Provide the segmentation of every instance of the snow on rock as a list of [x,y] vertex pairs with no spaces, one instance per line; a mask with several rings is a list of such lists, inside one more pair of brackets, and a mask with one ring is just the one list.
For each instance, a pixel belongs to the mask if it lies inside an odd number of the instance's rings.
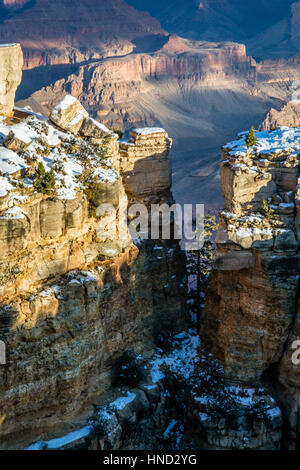
[[59,438],[53,439],[45,442],[41,441],[35,443],[26,448],[25,450],[32,450],[55,449],[59,449],[83,438],[89,436],[92,431],[92,426],[86,426],[78,430],[71,432],[68,434]]
[[66,95],[55,107],[51,112],[50,116],[50,120],[61,128],[71,132],[75,135],[77,135],[85,119],[89,117],[88,113],[76,98],[70,95]]
[[164,365],[169,367],[171,371],[178,372],[186,379],[190,377],[194,370],[194,364],[199,361],[198,353],[198,349],[200,345],[200,341],[199,336],[191,332],[182,332],[175,337],[174,342],[174,348],[168,356],[162,356],[161,354],[157,354],[155,359],[151,363],[151,368],[150,373],[152,381],[155,384],[165,376],[160,368]]
[[[54,170],[56,196],[60,199],[67,200],[75,199],[80,191],[84,190],[85,182],[79,179],[86,169],[91,170],[94,178],[100,183],[111,184],[119,179],[119,173],[112,168],[112,161],[106,157],[105,152],[99,151],[99,145],[91,143],[62,130],[57,129],[47,118],[32,113],[27,117],[17,124],[7,120],[4,116],[0,117],[0,198],[5,196],[13,189],[11,178],[22,178],[23,187],[29,189],[33,187],[33,169],[41,162],[46,171]],[[78,103],[75,98],[66,96],[57,107],[58,111],[67,109],[70,104]],[[96,128],[113,136],[107,128],[99,123],[95,123]],[[14,137],[9,138],[14,147],[6,149],[5,142],[9,135]]]
[[153,134],[157,134],[166,133],[165,129],[157,127],[151,127],[147,128],[134,128],[131,132],[137,135],[147,136]]
[[[300,152],[300,128],[281,127],[273,131],[266,131],[256,132],[257,144],[254,148],[257,154],[271,154],[284,151]],[[246,145],[246,139],[248,132],[239,133],[239,139],[231,142],[224,146],[225,149],[231,150],[230,154],[237,156],[244,156],[247,152],[249,150]]]
[[122,410],[130,403],[136,398],[136,394],[129,392],[127,392],[127,395],[118,398],[110,404],[110,407],[119,411]]
[[25,218],[27,213],[23,210],[20,208],[16,206],[14,206],[6,211],[0,215],[0,219],[23,219]]
[[14,174],[19,172],[27,167],[25,160],[16,153],[13,151],[4,147],[0,147],[0,174],[4,175],[7,174]]
[[96,168],[93,173],[96,178],[97,176],[98,181],[101,183],[110,183],[110,184],[114,183],[119,179],[119,175],[117,171],[113,169],[110,169]]
[[10,191],[14,189],[12,185],[11,185],[7,179],[1,176],[0,177],[0,197],[5,197],[8,193]]

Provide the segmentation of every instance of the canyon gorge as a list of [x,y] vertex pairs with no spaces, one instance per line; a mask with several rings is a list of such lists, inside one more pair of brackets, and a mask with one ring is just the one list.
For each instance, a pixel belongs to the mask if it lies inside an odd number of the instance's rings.
[[[43,0],[4,0],[0,1],[0,331],[0,340],[6,344],[6,364],[0,364],[0,449],[61,450],[153,449],[242,450],[300,449],[298,347],[299,310],[300,110],[299,1],[256,1],[243,5],[235,0],[172,1],[98,0],[47,2]],[[129,229],[137,217],[126,214],[127,205],[139,204],[150,209],[153,204],[175,204],[205,204],[205,210],[219,215],[212,272],[207,273],[197,323],[189,311],[190,287],[187,264],[190,254],[183,251],[180,241],[134,237]],[[126,355],[135,366],[142,369],[140,382],[116,384],[116,370]],[[253,145],[247,144],[249,126],[255,125]],[[122,363],[120,376],[131,367]]]

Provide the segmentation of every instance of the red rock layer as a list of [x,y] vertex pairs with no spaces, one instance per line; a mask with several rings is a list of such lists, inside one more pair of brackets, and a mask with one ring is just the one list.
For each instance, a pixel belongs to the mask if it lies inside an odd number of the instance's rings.
[[[22,11],[16,16],[8,18],[0,27],[0,42],[20,42],[24,50],[25,62],[25,69],[48,64],[72,63],[108,55],[121,55],[130,52],[134,46],[128,42],[135,38],[154,34],[165,34],[158,21],[152,18],[148,13],[136,11],[122,0],[116,0],[112,2],[108,0],[62,0],[59,4],[45,0],[36,0],[33,5]],[[26,0],[20,0],[23,4]]]

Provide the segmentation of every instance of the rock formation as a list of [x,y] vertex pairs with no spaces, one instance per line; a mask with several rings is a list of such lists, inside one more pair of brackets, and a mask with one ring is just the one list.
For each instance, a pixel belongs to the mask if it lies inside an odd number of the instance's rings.
[[[10,14],[0,25],[0,42],[19,41],[24,51],[24,68],[30,68],[52,64],[70,64],[103,57],[127,54],[134,49],[134,40],[148,35],[148,41],[155,40],[156,35],[165,35],[158,21],[145,12],[140,12],[129,6],[122,0],[116,0],[112,2],[108,0],[95,1],[91,0],[75,1],[65,0],[60,3],[59,21],[57,21],[58,12],[57,5],[46,0],[37,0],[18,10],[15,16]],[[11,2],[5,5],[9,10],[21,6],[21,2]]]
[[267,115],[261,126],[261,130],[269,130],[273,128],[282,127],[280,126],[296,127],[300,126],[300,103],[296,101],[292,101],[284,105],[281,110],[271,109]]
[[280,128],[276,130],[257,133],[257,146],[248,148],[245,144],[246,133],[240,134],[239,139],[226,145],[222,150],[221,179],[226,209],[220,213],[220,229],[216,239],[217,253],[212,278],[208,288],[206,306],[201,322],[201,333],[206,344],[224,366],[225,373],[229,382],[253,386],[267,385],[281,408],[287,433],[285,444],[290,448],[299,446],[299,410],[297,406],[299,366],[292,362],[293,344],[298,332],[299,302],[299,202],[299,164],[300,134],[298,128]]
[[120,145],[121,161],[121,170],[126,191],[133,196],[153,196],[171,188],[171,173],[172,167],[169,155],[172,143],[164,129],[158,128],[134,129],[130,132],[131,138],[127,141],[122,141]]
[[[6,364],[0,367],[1,449],[21,447],[36,440],[66,433],[86,422],[92,414],[92,402],[110,390],[112,369],[116,359],[125,351],[132,349],[147,356],[154,350],[153,330],[163,317],[178,325],[182,322],[184,291],[181,254],[177,242],[152,241],[135,245],[128,231],[125,211],[127,204],[126,185],[117,135],[92,118],[72,96],[66,96],[52,112],[51,120],[26,110],[16,110],[11,119],[0,116],[0,321],[0,338],[7,346]],[[162,199],[171,201],[169,173],[169,158],[170,140],[163,129],[158,133],[145,129],[135,133],[137,151],[134,156],[138,168],[149,158],[146,191],[143,186],[144,175],[142,171],[134,173],[135,197],[141,203],[145,194],[150,194],[153,181],[156,200],[161,198],[159,191],[165,190]],[[131,156],[129,152],[124,170],[129,179]],[[155,159],[165,160],[159,174],[155,167]],[[146,401],[146,394],[140,390],[138,399]],[[155,178],[150,175],[153,167]]]
[[5,115],[11,115],[13,110],[16,91],[21,81],[22,75],[23,57],[21,48],[19,44],[4,44],[0,46],[0,114]]
[[150,95],[159,93],[159,87],[164,87],[167,81],[175,84],[187,82],[190,86],[209,87],[219,87],[240,84],[256,83],[256,68],[254,60],[247,56],[245,46],[241,44],[229,43],[218,44],[185,40],[171,35],[168,40],[161,49],[152,54],[133,54],[126,57],[109,59],[90,63],[79,67],[77,72],[66,78],[61,79],[33,94],[31,98],[35,103],[40,103],[44,109],[50,110],[66,92],[78,97],[87,110],[109,125],[128,128],[134,125],[138,125],[146,121],[155,122],[158,118],[152,110],[152,116],[145,118],[139,102],[143,103]]
[[184,37],[199,40],[221,41],[228,40],[245,42],[251,54],[257,58],[272,56],[276,58],[291,56],[298,53],[299,15],[299,1],[289,0],[275,0],[271,3],[267,0],[254,0],[250,3],[242,3],[238,0],[204,0],[200,1],[186,0],[183,5],[182,0],[167,0],[163,2],[156,0],[127,0],[131,5],[142,10],[146,10],[160,21],[162,25],[166,30]]

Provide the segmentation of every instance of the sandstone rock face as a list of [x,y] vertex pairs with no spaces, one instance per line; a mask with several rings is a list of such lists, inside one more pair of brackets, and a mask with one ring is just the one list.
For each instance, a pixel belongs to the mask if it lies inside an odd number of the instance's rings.
[[130,139],[127,141],[122,141],[120,145],[121,161],[120,169],[122,174],[126,191],[132,195],[140,197],[153,194],[156,194],[165,190],[169,190],[171,186],[171,160],[169,154],[172,142],[167,133],[162,128],[146,128],[144,129],[135,129],[130,132]]
[[272,109],[270,111],[267,115],[261,126],[261,130],[268,130],[274,127],[274,128],[283,126],[294,127],[298,127],[300,124],[300,103],[294,102],[292,101],[288,103],[279,111]]
[[[0,119],[2,141],[10,148],[0,145],[0,233],[0,338],[7,346],[7,364],[0,369],[0,410],[5,419],[0,427],[1,449],[22,447],[38,440],[44,440],[71,431],[81,418],[86,423],[91,414],[92,404],[110,390],[113,364],[122,353],[131,349],[150,356],[154,348],[153,329],[164,318],[170,317],[179,325],[182,321],[184,290],[182,279],[182,256],[177,242],[150,241],[135,246],[129,234],[126,217],[127,197],[122,179],[118,136],[90,118],[77,100],[67,97],[52,118],[60,128],[43,118],[24,113],[22,121]],[[136,161],[143,160],[147,152],[155,160],[159,154],[167,162],[169,158],[170,140],[164,130],[154,134],[145,128],[135,135],[142,142],[135,155]],[[36,184],[36,169],[41,162],[46,173],[52,171],[56,187],[41,191]],[[136,393],[137,412],[151,406],[143,391]],[[140,172],[138,198],[143,203],[143,194],[150,192],[149,180],[144,191]],[[158,188],[169,189],[169,184],[153,185],[153,191],[159,200]],[[172,202],[171,193],[164,191],[164,197]],[[102,210],[100,204],[109,204],[109,210]],[[115,441],[111,438],[113,445],[118,446],[118,432]],[[128,416],[124,415],[117,430]],[[78,124],[83,113],[85,121]],[[71,125],[79,113],[80,119]]]
[[16,90],[20,83],[22,76],[23,56],[21,48],[19,44],[2,44],[0,47],[0,115],[11,115],[13,110]]
[[[186,81],[199,86],[224,86],[233,85],[239,82],[245,84],[254,82],[256,78],[256,66],[254,61],[246,55],[245,45],[230,43],[223,44],[204,42],[190,41],[175,37],[171,37],[158,52],[150,54],[132,54],[125,57],[93,62],[80,66],[76,72],[33,94],[32,98],[50,110],[66,92],[78,97],[85,108],[107,125],[129,128],[134,125],[138,126],[145,120],[140,117],[141,112],[139,102],[150,93],[156,93],[158,83],[163,87],[166,81],[179,80]],[[149,117],[148,122],[152,123],[154,111]]]
[[299,192],[298,129],[282,128],[272,132],[266,131],[257,134],[258,140],[257,146],[249,149],[245,146],[245,134],[241,134],[239,140],[224,147],[221,165],[221,179],[226,208],[220,215],[220,229],[216,239],[217,253],[214,270],[207,294],[207,301],[201,324],[201,333],[206,344],[211,348],[222,363],[229,381],[255,385],[272,377],[273,391],[282,410],[285,424],[288,429],[287,446],[294,448],[299,445],[299,409],[298,404],[299,388],[299,367],[292,361],[293,341],[298,338],[299,294]]

